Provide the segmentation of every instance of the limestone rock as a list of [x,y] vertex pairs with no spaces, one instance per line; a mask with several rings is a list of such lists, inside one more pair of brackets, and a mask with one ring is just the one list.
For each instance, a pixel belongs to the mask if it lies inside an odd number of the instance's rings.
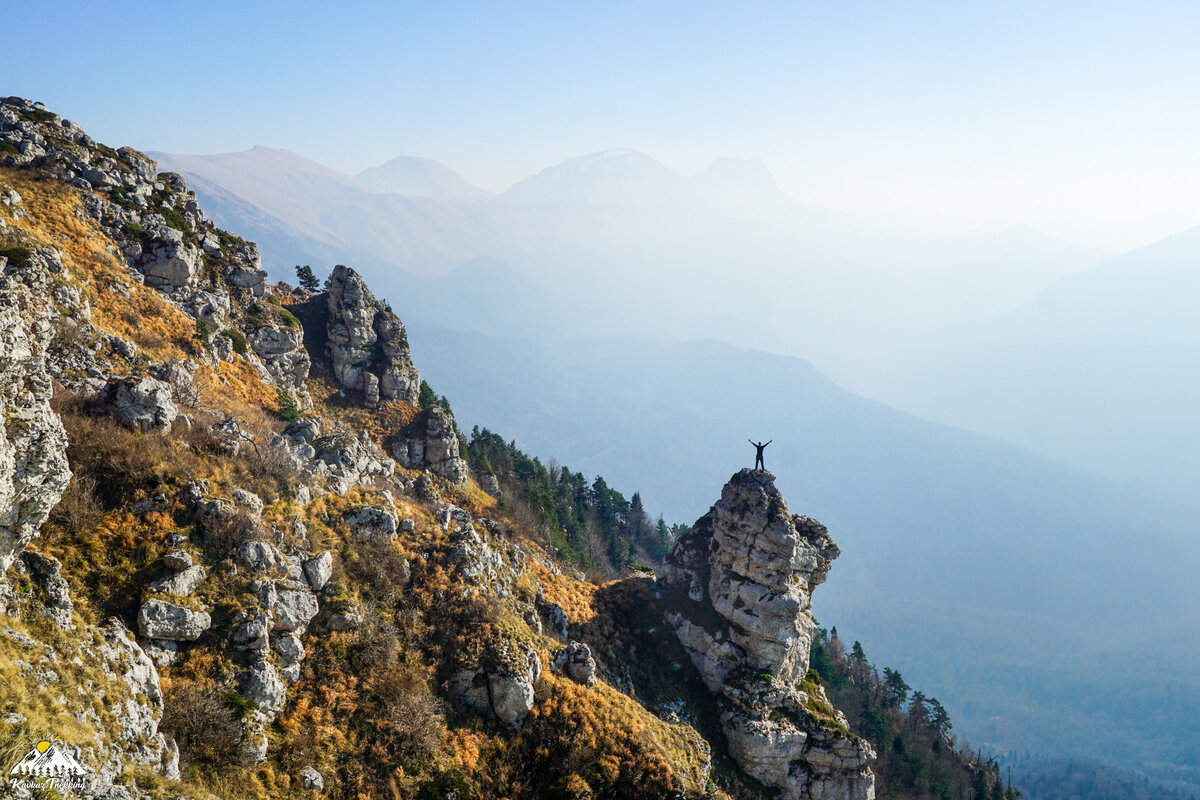
[[537,652],[530,647],[505,641],[496,660],[496,666],[489,671],[482,668],[460,671],[451,678],[450,691],[464,703],[481,714],[491,714],[503,724],[511,728],[518,728],[533,707],[536,685],[541,676],[542,664]]
[[311,368],[311,360],[303,344],[303,329],[297,325],[278,327],[266,326],[246,329],[245,334],[250,348],[258,355],[274,382],[292,393],[302,393]]
[[555,672],[562,672],[576,682],[584,685],[591,686],[597,682],[596,673],[596,665],[588,644],[575,641],[571,641],[567,648],[559,649],[550,665]]
[[39,530],[72,477],[66,458],[66,435],[59,419],[49,406],[53,388],[46,366],[46,350],[53,336],[48,301],[52,257],[48,251],[35,249],[24,267],[19,269],[0,256],[0,577]]
[[136,762],[162,769],[168,777],[178,778],[178,753],[173,743],[158,732],[158,722],[163,712],[163,696],[156,666],[118,620],[112,618],[99,630],[103,638],[99,648],[104,671],[110,680],[124,684],[125,689],[120,700],[113,705],[118,727],[116,738],[121,749]]
[[345,609],[331,613],[325,625],[330,631],[340,632],[358,630],[363,623],[363,619],[360,613],[355,609]]
[[333,560],[330,551],[324,551],[303,563],[304,574],[313,591],[319,591],[327,585],[332,575]]
[[256,662],[243,680],[241,694],[258,705],[259,709],[271,718],[283,708],[286,700],[286,687],[274,666],[268,661]]
[[100,401],[117,420],[130,427],[143,431],[169,431],[179,412],[172,398],[171,388],[167,383],[147,376],[139,377],[111,378],[100,394]]
[[428,469],[435,474],[457,484],[465,483],[468,475],[468,468],[460,453],[460,444],[455,427],[454,418],[449,412],[439,406],[435,406],[425,411],[423,422],[420,418],[396,439],[391,446],[391,452],[400,466],[413,469]]
[[180,571],[169,577],[155,582],[150,585],[159,592],[184,597],[191,595],[203,582],[207,577],[207,572],[204,566],[197,564]]
[[184,550],[177,550],[169,553],[163,557],[164,564],[168,569],[175,570],[183,570],[192,566],[193,562],[192,556]]
[[277,598],[272,607],[274,618],[272,630],[277,631],[304,631],[320,609],[315,595],[306,590],[279,589],[277,594]]
[[68,584],[61,575],[62,565],[56,558],[27,550],[21,556],[21,560],[33,581],[45,593],[44,613],[59,627],[69,631],[75,627],[72,617],[74,608],[70,597]]
[[193,641],[211,627],[211,616],[205,611],[194,611],[160,599],[149,599],[141,606],[138,616],[139,633],[146,638],[176,641]]
[[351,535],[356,541],[367,542],[386,542],[394,540],[397,532],[397,518],[393,510],[379,507],[363,507],[347,519]]
[[875,782],[869,767],[875,756],[869,744],[847,732],[843,716],[832,720],[811,712],[809,692],[820,692],[819,703],[828,706],[820,687],[805,681],[816,626],[811,614],[811,592],[827,578],[831,562],[840,552],[823,525],[808,517],[791,515],[769,472],[744,469],[730,479],[717,503],[675,545],[667,559],[662,580],[673,596],[667,619],[708,689],[717,697],[719,714],[731,754],[746,773],[779,791],[782,800],[872,800]]
[[243,544],[239,549],[237,555],[238,561],[248,569],[257,574],[263,574],[281,577],[287,574],[289,566],[287,559],[274,545],[262,540],[253,540]]
[[331,490],[337,493],[344,493],[351,485],[375,478],[390,478],[395,472],[395,462],[382,451],[363,430],[356,436],[344,427],[316,439],[311,444],[314,454],[310,472],[324,476],[329,480]]
[[329,319],[327,331],[328,350],[337,382],[349,389],[363,392],[370,406],[380,399],[399,400],[415,405],[419,399],[420,375],[412,364],[404,328],[397,317],[371,293],[360,276],[352,269],[338,264],[330,276],[327,297]]
[[323,775],[311,766],[307,766],[302,770],[300,775],[303,787],[307,790],[323,791],[324,787]]

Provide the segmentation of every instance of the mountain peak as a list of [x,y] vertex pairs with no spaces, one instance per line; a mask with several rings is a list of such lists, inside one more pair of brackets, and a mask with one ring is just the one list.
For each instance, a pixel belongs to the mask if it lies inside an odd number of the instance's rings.
[[413,197],[420,197],[446,201],[474,201],[488,198],[493,194],[471,184],[445,165],[431,158],[400,155],[376,167],[369,168],[357,174],[352,181],[359,187],[369,192],[398,194]]

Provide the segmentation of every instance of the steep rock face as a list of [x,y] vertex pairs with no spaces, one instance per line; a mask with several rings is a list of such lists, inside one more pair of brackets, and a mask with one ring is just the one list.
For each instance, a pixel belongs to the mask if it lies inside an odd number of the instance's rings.
[[663,580],[674,596],[667,619],[709,690],[719,698],[721,720],[732,756],[747,773],[793,800],[869,800],[874,797],[874,779],[869,766],[875,755],[868,744],[849,733],[844,716],[830,706],[819,684],[807,678],[812,640],[817,630],[810,611],[812,590],[826,579],[832,560],[841,553],[822,525],[811,518],[790,514],[770,472],[742,469],[725,486],[720,500],[677,542],[667,561]]
[[59,419],[49,406],[53,388],[46,367],[46,350],[52,336],[47,299],[51,287],[50,270],[55,261],[35,249],[23,264],[13,264],[0,255],[0,577],[5,573],[28,542],[34,537],[67,486],[71,476],[66,455],[67,437]]
[[383,303],[377,300],[357,273],[348,267],[337,265],[330,276],[328,294],[329,321],[327,330],[328,348],[334,374],[341,385],[349,389],[362,391],[368,406],[374,406],[382,399],[403,401],[416,405],[420,391],[420,375],[412,363],[403,324]]

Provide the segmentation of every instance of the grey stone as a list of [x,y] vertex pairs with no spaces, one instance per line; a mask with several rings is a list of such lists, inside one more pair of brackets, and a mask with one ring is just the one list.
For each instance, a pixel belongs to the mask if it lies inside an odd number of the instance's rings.
[[160,599],[149,599],[141,606],[138,616],[139,634],[147,638],[177,641],[193,641],[211,627],[211,617],[206,611],[195,611]]
[[167,578],[154,582],[151,586],[159,592],[184,597],[191,595],[203,582],[207,577],[206,569],[201,565],[197,564],[187,568]]
[[100,401],[118,421],[142,431],[169,431],[179,412],[172,398],[171,387],[165,382],[146,376],[138,378],[111,378],[101,393]]
[[328,551],[324,551],[304,562],[303,567],[304,573],[310,587],[315,591],[319,591],[327,585],[332,575],[333,561],[332,554]]
[[320,609],[315,594],[305,590],[297,590],[279,589],[278,598],[272,608],[274,619],[272,630],[277,631],[304,631]]

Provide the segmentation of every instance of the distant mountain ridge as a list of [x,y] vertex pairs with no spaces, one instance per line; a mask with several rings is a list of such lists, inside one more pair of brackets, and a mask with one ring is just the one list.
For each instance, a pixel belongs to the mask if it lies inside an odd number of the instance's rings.
[[452,201],[471,201],[493,197],[493,193],[472,185],[455,172],[434,159],[399,156],[381,165],[364,170],[353,177],[354,184],[369,191]]
[[[434,279],[480,257],[508,264],[525,279],[594,307],[586,319],[586,332],[667,338],[715,336],[748,347],[769,337],[788,354],[809,358],[842,382],[853,381],[882,346],[894,347],[972,318],[1012,308],[1062,277],[1097,263],[1101,254],[1017,229],[964,236],[919,236],[840,212],[809,206],[783,193],[761,161],[720,158],[698,175],[684,175],[637,150],[614,149],[566,159],[492,196],[482,196],[442,164],[402,157],[352,178],[283,151],[258,150],[205,158],[155,153],[165,167],[186,175],[212,215],[229,221],[263,243],[264,266],[286,281],[294,263],[355,263],[385,292],[397,292],[414,278]],[[503,329],[484,307],[471,320],[478,329]],[[785,297],[804,298],[804,312],[798,314]],[[403,188],[409,195],[378,190]],[[542,328],[553,320],[533,320]]]

